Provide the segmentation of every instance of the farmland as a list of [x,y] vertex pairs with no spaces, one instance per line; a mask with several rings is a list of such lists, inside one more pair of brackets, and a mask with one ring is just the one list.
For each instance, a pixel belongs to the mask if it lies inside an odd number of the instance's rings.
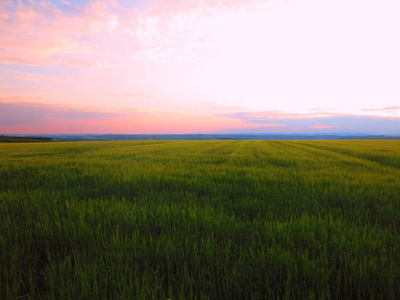
[[0,135],[0,143],[7,143],[26,142],[49,142],[53,140],[49,138],[39,137],[34,137],[12,136],[8,136]]
[[0,144],[0,299],[56,299],[271,299],[400,299],[400,156],[400,140],[333,140],[329,141],[167,141],[35,143]]

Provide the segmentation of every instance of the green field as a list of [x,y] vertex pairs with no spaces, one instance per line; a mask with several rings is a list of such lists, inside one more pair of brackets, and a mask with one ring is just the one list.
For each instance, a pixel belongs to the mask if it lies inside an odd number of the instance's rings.
[[0,299],[169,299],[400,299],[400,140],[336,140],[332,141],[161,141],[0,144]]

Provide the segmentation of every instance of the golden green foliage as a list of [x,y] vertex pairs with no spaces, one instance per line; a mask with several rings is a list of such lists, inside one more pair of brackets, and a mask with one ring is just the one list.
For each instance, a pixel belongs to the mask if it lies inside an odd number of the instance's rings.
[[368,140],[340,141],[162,141],[1,144],[0,150],[0,299],[23,297],[34,299],[167,299],[324,299],[400,299],[400,156],[400,141]]

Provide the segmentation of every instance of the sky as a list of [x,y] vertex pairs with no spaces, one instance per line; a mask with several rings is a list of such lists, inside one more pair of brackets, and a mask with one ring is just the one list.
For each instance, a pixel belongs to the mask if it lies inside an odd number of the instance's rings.
[[343,133],[400,135],[400,1],[395,0],[104,0],[0,0],[0,134],[62,134],[115,133],[138,134],[243,133],[277,133],[281,134],[314,133],[334,134]]

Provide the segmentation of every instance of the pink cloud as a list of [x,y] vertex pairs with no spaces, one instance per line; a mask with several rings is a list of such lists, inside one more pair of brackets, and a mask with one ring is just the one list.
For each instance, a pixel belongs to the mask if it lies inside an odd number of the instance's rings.
[[145,134],[164,133],[212,133],[218,131],[229,130],[233,128],[250,128],[257,127],[257,124],[245,124],[245,126],[238,120],[216,117],[206,113],[207,107],[204,105],[202,111],[196,112],[174,112],[150,111],[126,109],[122,111],[102,111],[94,109],[73,107],[63,105],[59,105],[38,103],[12,102],[4,103],[0,102],[0,133],[11,134],[80,133],[141,133]]
[[263,127],[285,127],[288,125],[284,124],[270,123],[263,123]]
[[[148,7],[140,9],[134,6],[127,8],[121,7],[116,0],[96,1],[91,1],[83,5],[74,4],[67,1],[61,2],[68,8],[61,10],[53,3],[47,0],[38,1],[20,2],[7,1],[0,3],[0,42],[2,50],[0,54],[0,64],[53,66],[62,63],[70,64],[73,60],[88,61],[87,67],[96,65],[92,60],[101,60],[100,56],[106,59],[123,54],[127,61],[131,58],[144,60],[159,61],[170,61],[178,59],[189,60],[195,59],[198,53],[203,53],[207,47],[210,37],[216,29],[214,19],[229,11],[249,9],[258,5],[260,1],[243,1],[233,0],[215,1],[207,0],[203,1],[191,0],[154,1]],[[130,54],[126,50],[127,46],[131,49]]]
[[[287,1],[277,1],[254,0],[171,0],[117,1],[113,0],[79,1],[51,0],[0,0],[0,64],[11,65],[0,67],[0,86],[4,97],[20,97],[22,102],[43,102],[70,107],[83,105],[121,111],[130,108],[143,113],[134,117],[120,115],[112,120],[86,120],[84,124],[133,132],[156,131],[167,127],[178,131],[233,130],[239,129],[296,130],[327,129],[342,123],[350,124],[377,119],[360,116],[398,117],[400,110],[398,106],[398,47],[393,38],[398,20],[393,8],[387,19],[385,10],[377,4],[365,3],[369,8],[363,12],[358,11],[362,0],[349,4],[344,0],[330,2],[309,0],[300,1],[296,6],[288,5]],[[42,68],[15,67],[16,65],[46,67]],[[371,16],[375,16],[379,22],[370,23]],[[332,109],[311,109],[311,107],[333,107]],[[330,7],[338,9],[333,17]],[[392,20],[393,24],[386,24],[384,20]],[[14,71],[10,69],[26,70],[28,72]],[[264,4],[272,3],[266,10]],[[338,18],[344,21],[337,25]],[[344,9],[349,5],[352,11]]]
[[5,75],[10,78],[22,81],[31,82],[50,82],[55,80],[52,76],[41,74],[34,73],[15,70],[9,69],[11,70],[5,70]]
[[0,99],[0,133],[5,134],[93,133],[161,134],[218,133],[300,133],[333,132],[329,129],[335,129],[335,132],[347,132],[373,134],[400,134],[400,119],[381,118],[368,116],[334,116],[325,118],[247,119],[244,113],[235,112],[229,116],[228,111],[236,111],[235,107],[219,107],[220,112],[225,109],[226,115],[212,115],[212,107],[219,106],[213,103],[198,104],[191,111],[187,107],[170,111],[163,111],[160,107],[156,107],[151,110],[136,109],[104,110],[86,107],[74,107],[63,105],[16,102],[10,101],[23,101],[23,99]]
[[[39,2],[34,1],[26,3],[9,2],[0,6],[1,11],[0,18],[0,44],[2,49],[0,53],[0,64],[25,65],[35,65],[52,66],[61,63],[68,63],[76,61],[85,61],[84,57],[93,52],[93,46],[88,41],[101,33],[112,33],[118,25],[117,16],[109,9],[116,5],[115,1],[98,1],[90,2],[82,8],[78,15],[69,15],[61,11],[52,2],[43,0]],[[92,62],[86,65],[93,65]]]

